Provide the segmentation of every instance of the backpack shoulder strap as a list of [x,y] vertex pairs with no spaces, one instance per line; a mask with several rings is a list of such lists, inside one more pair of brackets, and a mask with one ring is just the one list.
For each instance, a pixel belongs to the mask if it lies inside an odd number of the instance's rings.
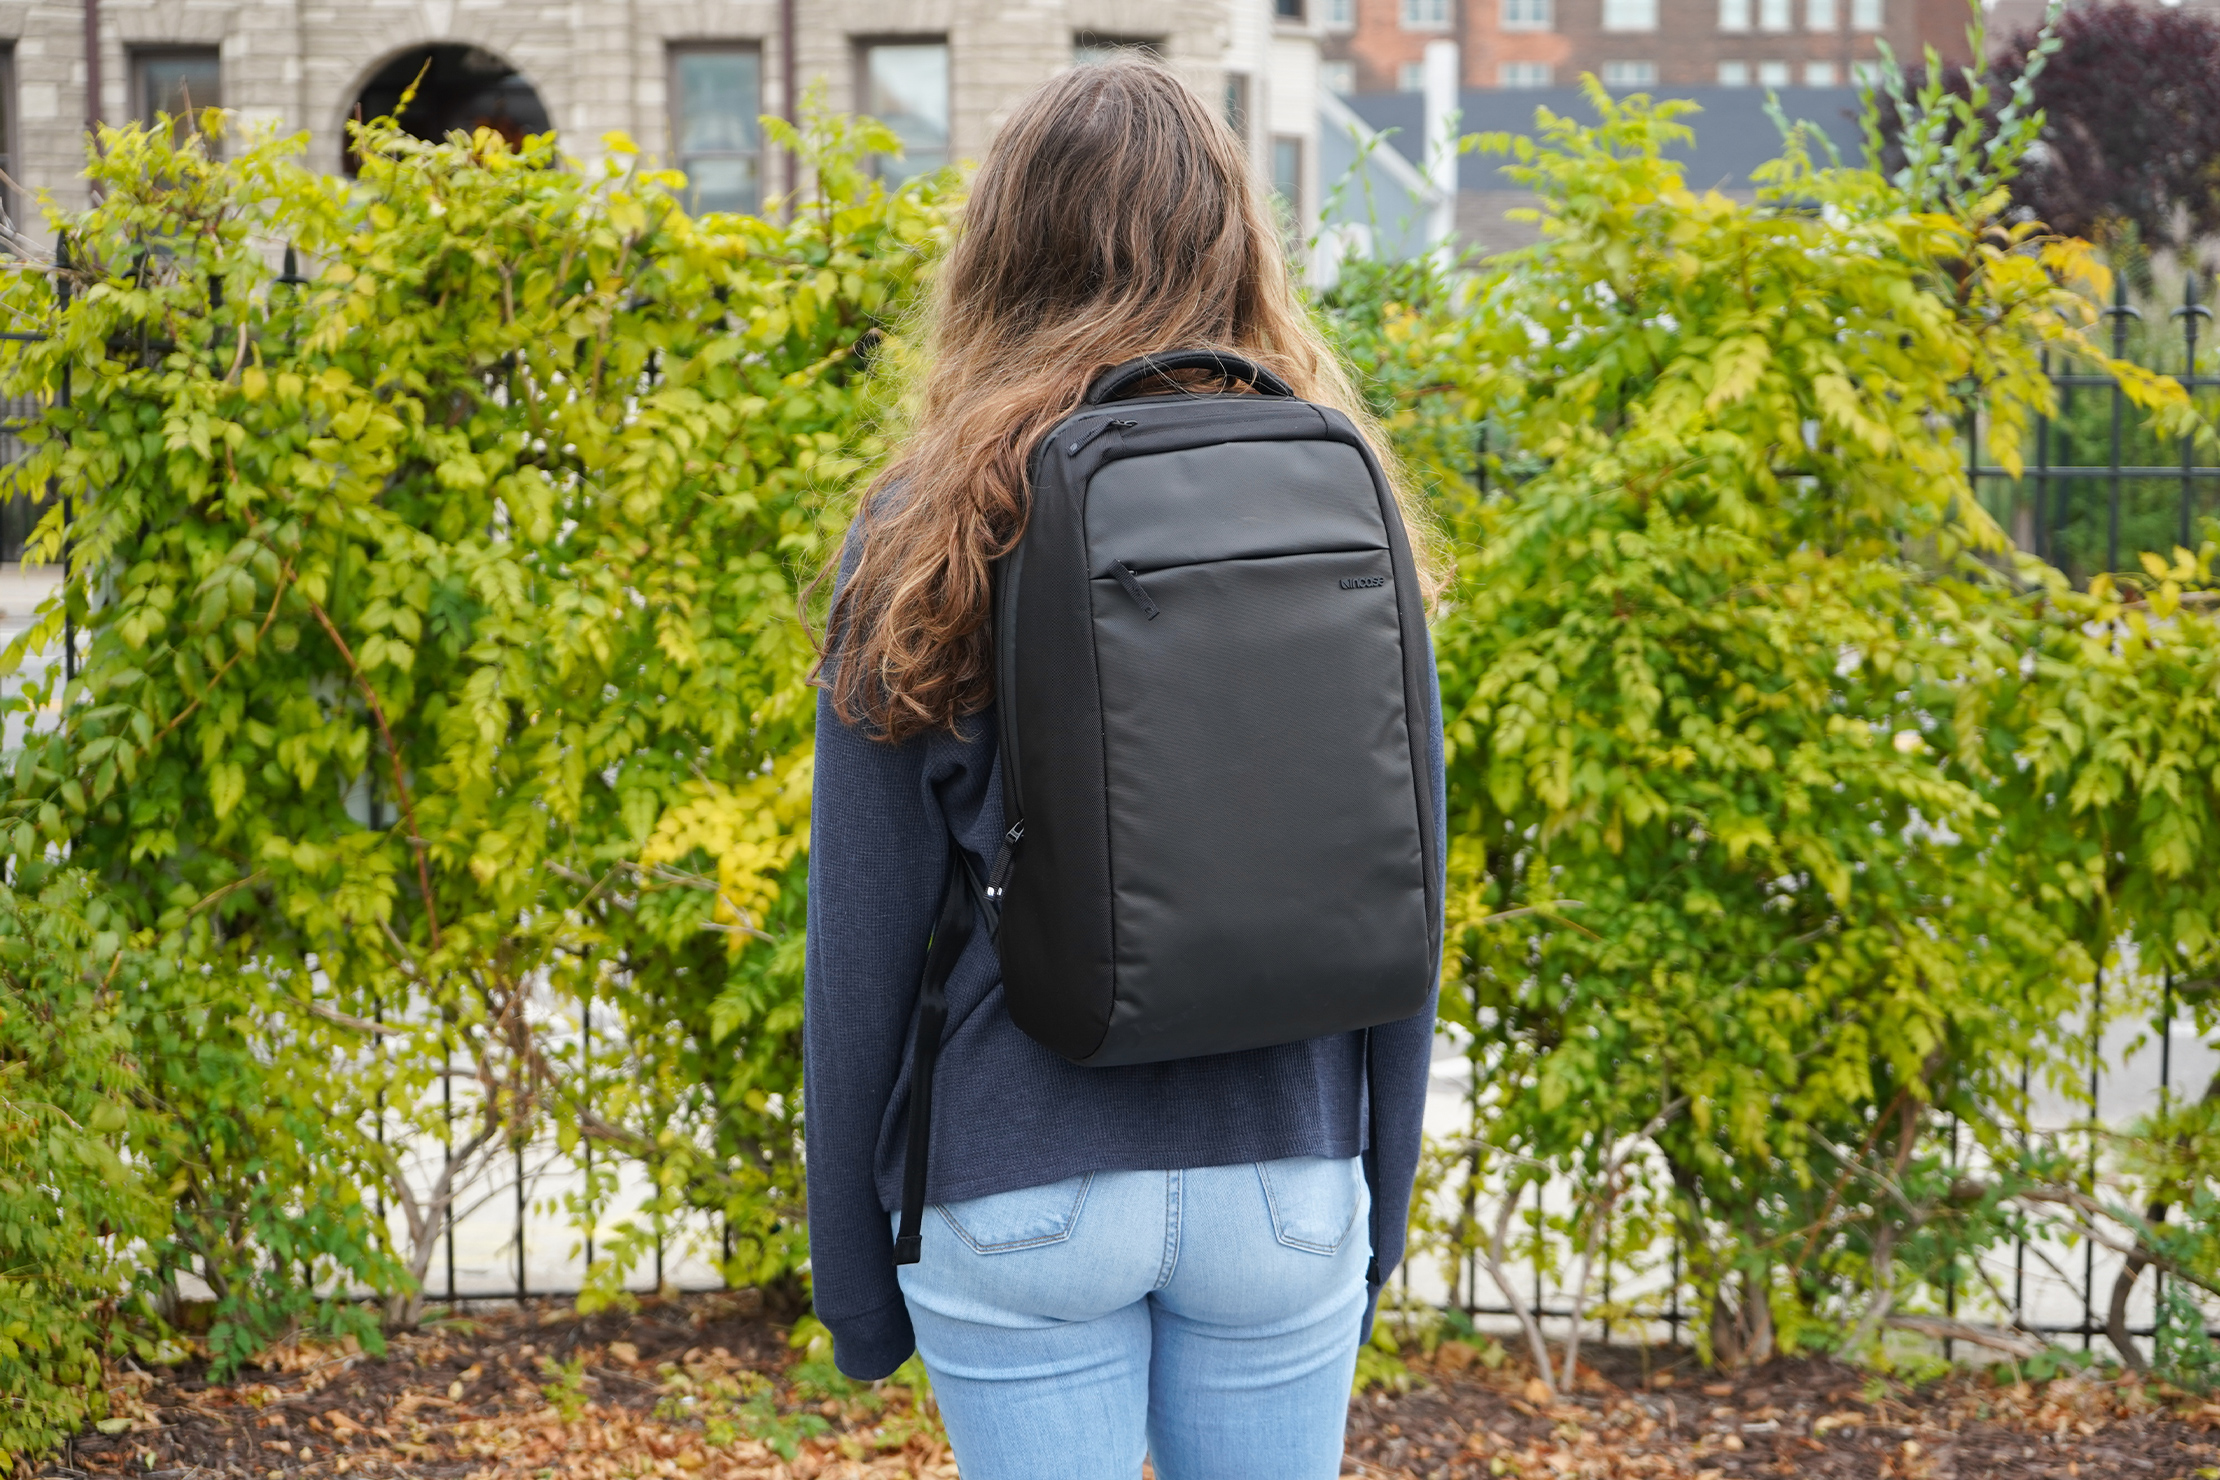
[[895,1265],[917,1264],[921,1253],[921,1225],[925,1203],[934,1074],[947,1016],[946,984],[974,929],[974,897],[982,890],[960,844],[951,837],[949,862],[939,912],[929,943],[920,982],[917,1017],[912,1049],[912,1069],[902,1205],[893,1258]]

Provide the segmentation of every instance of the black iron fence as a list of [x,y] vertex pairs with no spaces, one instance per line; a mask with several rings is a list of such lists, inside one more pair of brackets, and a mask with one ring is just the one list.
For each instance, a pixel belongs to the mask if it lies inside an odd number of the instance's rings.
[[[1967,428],[1967,474],[1979,498],[2019,544],[2082,580],[2142,551],[2196,545],[2208,520],[2220,519],[2220,463],[2189,439],[2153,435],[2111,375],[2063,364],[2054,370],[2061,406],[2032,429],[2025,473],[2017,477],[1983,458],[1979,421]],[[592,1172],[545,1145],[514,1148],[504,1185],[483,1187],[473,1210],[447,1223],[427,1294],[432,1301],[517,1300],[575,1294],[595,1254],[594,1233],[573,1224],[562,1189]],[[2112,1289],[2123,1264],[2086,1241],[2072,1249],[2020,1239],[2010,1246],[2009,1309],[1982,1312],[2009,1327],[2091,1344],[2108,1331]],[[2086,1103],[2077,1123],[2050,1133],[2081,1138],[2090,1187],[2096,1183],[2104,1114],[2172,1100],[2178,1070],[2172,983],[2162,989],[2149,1054],[2127,1054],[2123,1037],[2144,1026],[2105,1022],[2102,980],[2090,988]],[[1593,1335],[1681,1338],[1698,1312],[1682,1248],[1672,1240],[1662,1248],[1614,1251],[1600,1260],[1578,1316]],[[2174,376],[2206,403],[2220,403],[2209,284],[2189,275],[2176,308],[2147,315],[2130,302],[2124,280],[2106,313],[2113,352]],[[666,1268],[665,1241],[729,1253],[729,1242],[707,1213],[658,1226],[652,1254],[628,1284],[714,1288],[715,1272],[706,1259]],[[1509,1301],[1478,1299],[1484,1277],[1475,1253],[1455,1268],[1406,1265],[1400,1280],[1409,1301],[1449,1301],[1472,1317],[1511,1319],[1520,1313]],[[1569,1262],[1547,1254],[1538,1240],[1517,1281],[1525,1313],[1564,1329],[1577,1313],[1550,1271]],[[49,489],[44,499],[0,504],[0,561],[19,561],[37,520],[63,490]],[[21,434],[43,414],[46,398],[0,399],[0,462],[22,454]],[[1531,1225],[1539,1230],[1567,1206],[1565,1187],[1533,1186]],[[2150,1337],[2156,1275],[2133,1291],[2132,1337]],[[66,367],[51,393],[52,404],[68,406],[71,388]],[[1960,1291],[1952,1284],[1937,1292],[1947,1312],[1957,1312]],[[441,1095],[452,1117],[455,1073],[441,1075]],[[38,343],[38,332],[9,332],[0,342]],[[289,251],[282,283],[302,282]],[[68,282],[58,273],[55,291],[66,306]],[[1947,1133],[1954,1160],[1960,1136],[1953,1126]],[[563,1251],[552,1260],[532,1254],[552,1246]],[[436,1165],[443,1147],[419,1148]],[[74,632],[64,657],[74,667]],[[1437,1135],[1467,1128],[1435,1124]]]
[[[2193,436],[2168,437],[2151,429],[2112,376],[2095,367],[2053,361],[2047,353],[2043,364],[2059,391],[2059,411],[2036,421],[2021,477],[1985,459],[1978,421],[1967,428],[1967,476],[1981,500],[2018,544],[2083,582],[2099,572],[2119,571],[2143,551],[2167,554],[2177,545],[2194,550],[2220,509],[2220,457]],[[2175,377],[2210,415],[2220,377],[2210,336],[2212,285],[2193,270],[2184,274],[2178,307],[2148,313],[2131,302],[2125,275],[2116,278],[2113,302],[2104,310],[2112,354]]]
[[[1648,1249],[1627,1250],[1605,1227],[1591,1286],[1576,1294],[1555,1281],[1555,1272],[1579,1264],[1560,1222],[1572,1205],[1569,1186],[1537,1183],[1520,1194],[1531,1203],[1517,1214],[1525,1256],[1508,1267],[1519,1303],[1479,1297],[1493,1285],[1477,1252],[1462,1253],[1455,1269],[1408,1262],[1399,1275],[1406,1306],[1444,1301],[1471,1318],[1533,1318],[1562,1333],[1578,1315],[1589,1338],[1611,1339],[1615,1330],[1645,1342],[1661,1335],[1676,1345],[1700,1312],[1678,1234]],[[1968,1273],[1986,1274],[1980,1297],[1961,1302],[1961,1282],[1949,1278],[1930,1292],[1947,1320],[1966,1319],[2004,1331],[2074,1341],[2086,1352],[2102,1337],[2147,1341],[2156,1334],[2156,1311],[2167,1282],[2162,1271],[2131,1269],[2123,1255],[2064,1233],[2055,1238],[2016,1237],[1963,1264]],[[2106,982],[2101,974],[2090,986],[2085,1020],[2085,1103],[2035,1101],[2037,1129],[2014,1137],[2023,1150],[2036,1138],[2072,1155],[2081,1169],[2078,1190],[2095,1197],[2101,1192],[2104,1141],[2112,1128],[2149,1110],[2163,1112],[2181,1104],[2176,1085],[2186,1057],[2200,1059],[2207,1076],[2220,1072],[2220,1051],[2199,1040],[2187,1055],[2176,1050],[2176,1028],[2182,1024],[2170,975],[2157,984],[2156,1009],[2148,1019],[2106,1017]],[[1502,1190],[1477,1179],[1482,1159],[1474,1154],[1453,1216],[1481,1234]],[[1935,1130],[1935,1147],[1962,1176],[1984,1172],[1963,1127],[1952,1121]],[[2021,1069],[2020,1092],[2029,1096],[2035,1078],[2031,1066]],[[2191,1080],[2190,1099],[2204,1094],[2205,1084]],[[1465,1127],[1432,1126],[1438,1133],[1470,1131]],[[1955,1341],[1942,1336],[1944,1354],[1952,1356]],[[1925,1302],[1899,1302],[1907,1315]],[[1467,1091],[1477,1103],[1477,1081]]]

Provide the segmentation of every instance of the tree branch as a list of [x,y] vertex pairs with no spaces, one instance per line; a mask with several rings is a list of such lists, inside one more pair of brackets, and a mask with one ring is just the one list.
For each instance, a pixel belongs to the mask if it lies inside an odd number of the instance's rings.
[[346,663],[359,691],[363,694],[384,739],[397,795],[409,827],[428,921],[431,944],[435,952],[441,949],[442,934],[428,869],[428,844],[417,823],[411,795],[406,784],[400,752],[389,725],[382,705],[350,648],[322,606],[312,599],[307,599],[309,608]]
[[1493,1235],[1482,1245],[1481,1253],[1489,1274],[1519,1322],[1528,1341],[1539,1379],[1555,1398],[1558,1392],[1544,1338],[1536,1315],[1529,1311],[1513,1288],[1500,1260],[1509,1224],[1516,1211],[1518,1200],[1516,1189],[1507,1189],[1501,1204]]

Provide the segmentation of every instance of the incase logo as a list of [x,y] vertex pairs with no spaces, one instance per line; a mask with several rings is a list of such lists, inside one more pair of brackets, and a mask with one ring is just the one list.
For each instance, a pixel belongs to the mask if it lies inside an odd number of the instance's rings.
[[1340,589],[1347,590],[1383,587],[1387,579],[1383,576],[1371,576],[1369,577],[1345,577],[1340,579],[1339,584]]

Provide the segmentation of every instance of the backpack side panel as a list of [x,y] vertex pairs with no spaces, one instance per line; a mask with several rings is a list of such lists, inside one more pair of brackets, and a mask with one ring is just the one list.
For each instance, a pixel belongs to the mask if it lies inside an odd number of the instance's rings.
[[1321,407],[1330,437],[1356,449],[1371,474],[1396,573],[1397,604],[1403,636],[1402,653],[1411,764],[1421,831],[1427,932],[1431,958],[1427,989],[1429,996],[1438,980],[1443,957],[1445,818],[1437,817],[1433,804],[1426,724],[1430,695],[1436,681],[1423,594],[1408,533],[1398,504],[1374,450],[1343,412]]
[[1068,1058],[1083,1059],[1098,1047],[1109,1022],[1114,969],[1110,909],[1110,864],[1102,804],[1104,763],[1081,504],[1086,486],[1056,451],[1053,432],[1035,463],[1026,533],[998,570],[996,641],[1007,816],[1026,826],[1002,899],[998,937],[1008,1009],[1021,1030]]

